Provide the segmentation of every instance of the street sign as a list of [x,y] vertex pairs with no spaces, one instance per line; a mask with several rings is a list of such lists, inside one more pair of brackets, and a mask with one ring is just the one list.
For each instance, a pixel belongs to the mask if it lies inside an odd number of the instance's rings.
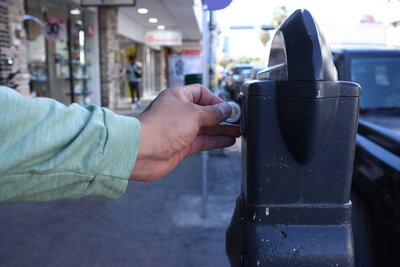
[[84,6],[135,6],[136,4],[136,0],[81,0],[81,5]]
[[205,10],[210,10],[210,11],[223,9],[227,7],[232,1],[233,0],[203,0],[203,4],[205,8]]
[[65,21],[60,18],[56,17],[50,17],[52,18],[47,18],[42,25],[42,30],[43,34],[47,40],[54,41],[56,41],[65,37],[66,29]]

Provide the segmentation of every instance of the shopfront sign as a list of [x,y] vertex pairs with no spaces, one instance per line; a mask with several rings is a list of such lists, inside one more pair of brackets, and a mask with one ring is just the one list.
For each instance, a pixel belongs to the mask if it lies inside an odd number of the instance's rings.
[[182,45],[182,35],[180,32],[174,31],[151,31],[146,33],[145,41],[147,45],[152,46],[178,46]]
[[65,37],[66,30],[66,26],[64,20],[60,18],[54,17],[50,18],[47,18],[42,25],[42,30],[43,34],[47,40],[54,41],[56,41],[64,37]]
[[201,50],[199,49],[182,49],[180,53],[181,55],[185,55],[200,56],[201,54]]

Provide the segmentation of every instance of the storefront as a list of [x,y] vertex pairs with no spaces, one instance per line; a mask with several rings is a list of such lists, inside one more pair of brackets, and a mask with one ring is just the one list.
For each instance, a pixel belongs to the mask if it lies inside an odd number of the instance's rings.
[[[132,55],[136,56],[138,61],[143,64],[143,70],[141,84],[141,95],[146,98],[149,97],[153,97],[166,87],[166,74],[163,68],[165,64],[162,52],[163,48],[159,46],[150,46],[147,44],[145,39],[147,28],[139,24],[134,20],[130,9],[120,9],[118,16],[118,30],[120,50],[120,54],[121,56],[120,61],[124,66],[128,61],[128,57]],[[125,77],[121,77],[121,96],[130,96],[128,84],[122,79]]]
[[156,96],[161,90],[165,88],[163,86],[163,82],[165,75],[162,71],[162,65],[163,67],[161,49],[156,49],[151,47],[145,46],[145,63],[147,70],[145,73],[144,81],[145,87],[145,95],[152,97]]
[[[137,58],[137,62],[143,65],[143,46],[140,42],[136,42],[131,39],[119,34],[118,37],[120,52],[119,52],[120,74],[120,89],[119,94],[120,92],[120,97],[127,97],[131,98],[127,76],[125,72],[125,68],[128,63],[129,65],[129,57],[134,56]],[[141,91],[141,95],[143,95],[143,89]],[[143,87],[142,83],[140,88],[144,88]],[[143,82],[143,76],[142,79]]]
[[100,75],[99,62],[98,19],[97,8],[83,8],[73,2],[54,0],[26,1],[25,6],[26,14],[24,18],[24,24],[27,36],[27,47],[28,67],[30,74],[30,89],[32,95],[53,98],[63,103],[68,104],[75,102],[83,105],[91,103],[100,104]]
[[[146,46],[142,43],[136,42],[121,35],[119,36],[120,46],[120,61],[123,67],[129,63],[129,56],[136,56],[139,64],[142,64],[143,73],[141,81],[141,96],[147,98],[156,96],[161,91],[163,87],[165,88],[164,76],[162,70],[162,57],[161,50]],[[120,92],[122,97],[131,97],[128,83],[126,80],[126,75],[122,73],[120,83],[121,88]]]

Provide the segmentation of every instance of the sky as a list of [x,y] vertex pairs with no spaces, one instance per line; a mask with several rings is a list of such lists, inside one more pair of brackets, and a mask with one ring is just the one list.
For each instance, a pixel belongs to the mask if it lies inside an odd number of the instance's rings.
[[[261,43],[257,38],[258,30],[227,30],[230,25],[255,25],[270,24],[273,10],[277,7],[285,5],[290,14],[297,9],[302,8],[308,9],[314,17],[319,25],[323,29],[327,25],[346,25],[346,27],[357,24],[363,15],[370,14],[374,16],[375,20],[383,23],[387,23],[391,16],[392,9],[388,8],[387,0],[332,0],[328,1],[324,0],[233,0],[229,6],[222,10],[216,11],[217,22],[222,32],[221,37],[230,36],[229,48],[231,56],[235,57],[246,56],[254,57],[265,51]],[[220,47],[222,47],[223,39],[220,39]],[[400,10],[397,11],[399,15]]]

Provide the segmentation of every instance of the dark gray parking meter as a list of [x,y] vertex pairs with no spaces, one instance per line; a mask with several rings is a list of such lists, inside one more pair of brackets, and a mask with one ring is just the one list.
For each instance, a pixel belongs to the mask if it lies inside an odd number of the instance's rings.
[[243,171],[242,194],[238,197],[233,217],[227,232],[227,253],[232,266],[354,266],[354,260],[350,215],[351,211],[350,190],[354,156],[360,86],[354,83],[338,81],[330,50],[311,14],[306,10],[297,10],[279,27],[273,40],[268,66],[266,70],[259,74],[259,80],[251,81],[243,85],[239,99],[242,109],[241,125],[242,135],[242,155]]

